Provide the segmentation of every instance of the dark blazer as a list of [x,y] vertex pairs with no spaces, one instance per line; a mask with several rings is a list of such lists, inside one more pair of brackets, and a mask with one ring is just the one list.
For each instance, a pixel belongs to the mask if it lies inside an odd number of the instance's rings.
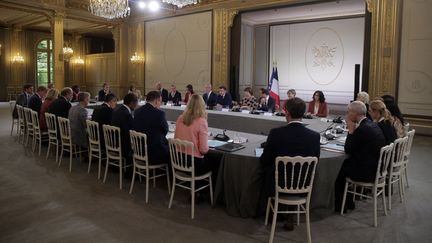
[[31,96],[24,92],[20,94],[19,94],[16,99],[16,103],[14,108],[13,115],[14,118],[18,118],[18,114],[17,112],[16,105],[20,105],[24,107],[27,107],[28,105],[28,101]]
[[350,177],[355,180],[370,182],[374,180],[376,173],[379,158],[380,148],[386,145],[386,140],[382,131],[378,125],[366,118],[361,121],[361,122],[357,128],[352,134],[348,134],[345,144],[345,153],[350,156],[343,163],[348,163],[351,170]]
[[[328,107],[326,102],[323,102],[322,104],[321,102],[317,112],[316,116],[321,117],[327,117],[328,115]],[[311,113],[312,115],[314,112],[314,101],[312,101],[308,103],[308,108],[307,112]]]
[[121,136],[122,156],[125,157],[130,157],[131,153],[131,147],[129,131],[132,129],[132,125],[133,119],[132,115],[129,111],[125,106],[126,105],[120,105],[113,111],[111,124],[114,126],[119,127],[121,131]]
[[177,92],[173,95],[175,96],[172,96],[171,92],[169,92],[168,97],[168,101],[172,101],[175,104],[177,104],[182,101],[181,94],[179,91],[175,91]]
[[105,103],[100,106],[95,108],[92,114],[92,121],[98,122],[99,124],[99,129],[101,145],[104,144],[103,127],[103,125],[111,125],[111,124],[113,109],[106,104]]
[[160,93],[162,98],[162,102],[165,103],[169,102],[168,101],[168,91],[165,89],[161,88]]
[[161,110],[148,103],[143,106],[137,109],[134,113],[133,129],[138,132],[143,133],[147,135],[147,147],[149,162],[149,164],[154,164],[169,163],[169,149],[168,142],[166,138],[168,131],[168,124],[165,116],[165,112]]
[[267,103],[267,104],[260,105],[259,110],[271,112],[275,111],[275,106],[276,102],[270,95]]
[[[102,101],[102,103],[105,99],[106,94],[105,93],[103,89],[101,89],[98,93],[98,101]],[[109,93],[112,93],[110,90]]]
[[35,93],[33,96],[31,96],[28,102],[28,107],[33,110],[37,112],[39,117],[40,114],[41,107],[42,105],[42,100],[40,96],[39,98],[39,95]]
[[387,145],[393,142],[397,139],[397,134],[395,129],[392,124],[388,121],[383,120],[377,123],[377,124],[381,129],[384,135],[386,141],[386,145]]
[[217,102],[218,95],[213,92],[211,92],[210,95],[207,93],[205,93],[203,94],[203,98],[205,102],[207,107],[212,107],[216,106],[216,102]]
[[218,94],[216,103],[224,107],[231,107],[232,103],[232,99],[231,95],[227,92],[224,96],[219,95]]
[[264,170],[264,197],[274,196],[275,190],[275,158],[279,156],[311,156],[320,158],[320,134],[307,128],[301,123],[294,122],[282,127],[272,129],[267,139],[267,143],[264,149],[264,151],[260,158],[260,162]]
[[63,96],[59,96],[59,98],[53,101],[51,105],[48,110],[48,112],[53,114],[57,116],[58,117],[68,118],[68,114],[71,107],[71,103],[64,98]]

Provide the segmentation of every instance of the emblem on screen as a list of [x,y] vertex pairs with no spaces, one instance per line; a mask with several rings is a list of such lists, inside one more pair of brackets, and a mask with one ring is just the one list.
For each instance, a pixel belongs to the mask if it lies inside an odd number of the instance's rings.
[[330,84],[336,80],[340,74],[344,63],[344,50],[342,41],[337,32],[333,29],[325,27],[326,28],[321,28],[314,32],[311,36],[305,51],[305,62],[306,70],[312,81],[320,85],[326,85]]

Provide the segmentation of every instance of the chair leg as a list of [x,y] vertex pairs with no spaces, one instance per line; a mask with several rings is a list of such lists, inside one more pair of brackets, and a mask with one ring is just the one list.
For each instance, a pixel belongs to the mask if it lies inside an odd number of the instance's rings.
[[307,233],[308,243],[311,243],[312,242],[311,237],[310,219],[309,210],[309,203],[307,203],[306,206],[306,225]]
[[300,212],[299,214],[300,210],[300,205],[297,205],[297,225],[300,225]]
[[51,145],[51,141],[49,139],[47,151],[46,158],[48,160],[50,152]]
[[74,148],[74,146],[72,145],[70,146],[70,150],[69,165],[69,171],[71,174],[72,166],[72,158],[73,160],[72,156]]
[[344,207],[345,207],[346,199],[348,188],[348,182],[346,182],[345,185],[343,197],[341,208],[341,210],[340,214],[343,215]]
[[63,143],[61,146],[61,151],[59,159],[58,166],[60,167],[62,160],[64,149]]
[[88,172],[89,174],[91,169],[92,157],[93,157],[92,154],[92,150],[93,149],[89,148],[88,157],[89,161],[87,162],[89,163],[88,168]]
[[157,187],[156,186],[156,170],[153,170],[153,188]]
[[[145,194],[146,198],[144,199],[146,199],[146,203],[148,203],[148,200],[149,186],[150,181],[149,176],[150,172],[148,166],[146,169],[146,184],[145,182],[146,186],[146,196]],[[153,171],[155,171],[154,169]],[[154,173],[153,174],[154,176]]]
[[377,227],[377,188],[373,188],[374,192],[373,190],[373,196],[374,212],[374,227]]
[[388,202],[389,208],[388,206],[389,211],[391,211],[392,205],[391,206],[392,202],[392,181],[390,177],[389,178],[388,184],[387,186],[388,198]]
[[56,163],[58,161],[59,157],[59,145],[57,140],[56,145]]
[[384,189],[385,187],[381,190],[383,190],[381,196],[382,194],[383,206],[385,215],[387,216],[388,212],[387,214],[387,206],[385,193]]
[[99,156],[98,161],[99,159],[98,170],[98,178],[99,180],[101,175],[101,171],[102,157],[101,152],[99,152]]
[[136,172],[136,168],[134,164],[133,172],[132,181],[131,179],[131,184],[129,192],[129,194],[132,194],[133,189],[134,185]]
[[271,197],[268,197],[266,210],[265,223],[266,227],[268,224],[268,219],[270,210],[271,202]]
[[212,207],[214,204],[213,191],[212,178],[210,174],[209,180],[210,194],[211,203]]
[[402,177],[404,175],[400,174],[398,183],[399,185],[399,190],[400,200],[402,204],[404,200],[403,194],[403,190]]
[[39,143],[39,149],[38,154],[40,157],[41,153],[41,148],[42,138],[40,138]]
[[170,179],[169,180],[169,175],[168,164],[167,166],[166,164],[165,169],[167,180],[168,193],[170,194],[171,190]]
[[170,200],[169,203],[168,208],[171,208],[174,194],[175,191],[176,181],[174,173],[173,174],[173,182],[171,190]]
[[107,156],[106,161],[105,173],[104,176],[103,183],[105,183],[107,175],[109,162],[109,158]]
[[122,186],[123,172],[123,160],[124,159],[120,158],[119,163],[120,167],[119,168],[119,181],[120,179],[119,184],[120,190],[122,190]]
[[273,211],[273,216],[271,230],[270,234],[269,243],[272,243],[274,239],[275,228],[276,226],[277,221],[278,207],[278,199],[276,196]]
[[407,164],[404,169],[404,172],[406,184],[407,188],[409,188],[408,176],[407,169]]
[[193,179],[191,182],[191,219],[194,219],[194,214],[195,198],[195,182]]

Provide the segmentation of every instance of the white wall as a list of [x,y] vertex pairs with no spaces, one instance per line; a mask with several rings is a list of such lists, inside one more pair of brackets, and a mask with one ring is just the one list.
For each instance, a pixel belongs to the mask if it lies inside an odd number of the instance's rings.
[[145,72],[146,93],[154,88],[156,82],[161,82],[165,88],[169,88],[169,85],[176,84],[177,89],[184,93],[186,84],[192,84],[197,92],[201,92],[206,83],[210,83],[211,79],[212,21],[212,12],[201,13],[163,19],[146,22],[145,29],[145,51],[146,55]]
[[354,87],[354,65],[358,64],[362,65],[363,61],[364,17],[358,17],[355,18],[302,23],[295,24],[277,25],[271,27],[270,54],[270,62],[277,62],[279,77],[280,94],[282,99],[286,99],[286,91],[289,89],[296,89],[298,96],[306,100],[311,100],[314,90],[322,90],[326,97],[326,101],[330,103],[341,104],[347,104],[353,99]]
[[413,115],[432,116],[432,28],[430,24],[432,23],[432,1],[427,1],[405,0],[403,3],[403,17],[402,30],[401,55],[399,85],[399,104],[403,113]]
[[240,62],[239,85],[239,92],[242,97],[243,89],[247,87],[252,87],[253,79],[254,57],[253,59],[254,53],[254,27],[246,24],[242,24],[241,31],[241,39]]

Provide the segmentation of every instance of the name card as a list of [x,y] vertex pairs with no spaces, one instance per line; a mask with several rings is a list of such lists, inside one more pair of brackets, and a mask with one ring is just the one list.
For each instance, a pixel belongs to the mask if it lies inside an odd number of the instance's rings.
[[227,108],[222,108],[222,110],[220,111],[225,112],[229,112],[229,109]]
[[180,107],[182,108],[186,108],[188,106],[186,105],[181,105]]
[[262,114],[265,116],[271,116],[274,114],[270,112],[266,112]]
[[242,110],[241,113],[248,114],[250,114],[250,111],[248,110]]

